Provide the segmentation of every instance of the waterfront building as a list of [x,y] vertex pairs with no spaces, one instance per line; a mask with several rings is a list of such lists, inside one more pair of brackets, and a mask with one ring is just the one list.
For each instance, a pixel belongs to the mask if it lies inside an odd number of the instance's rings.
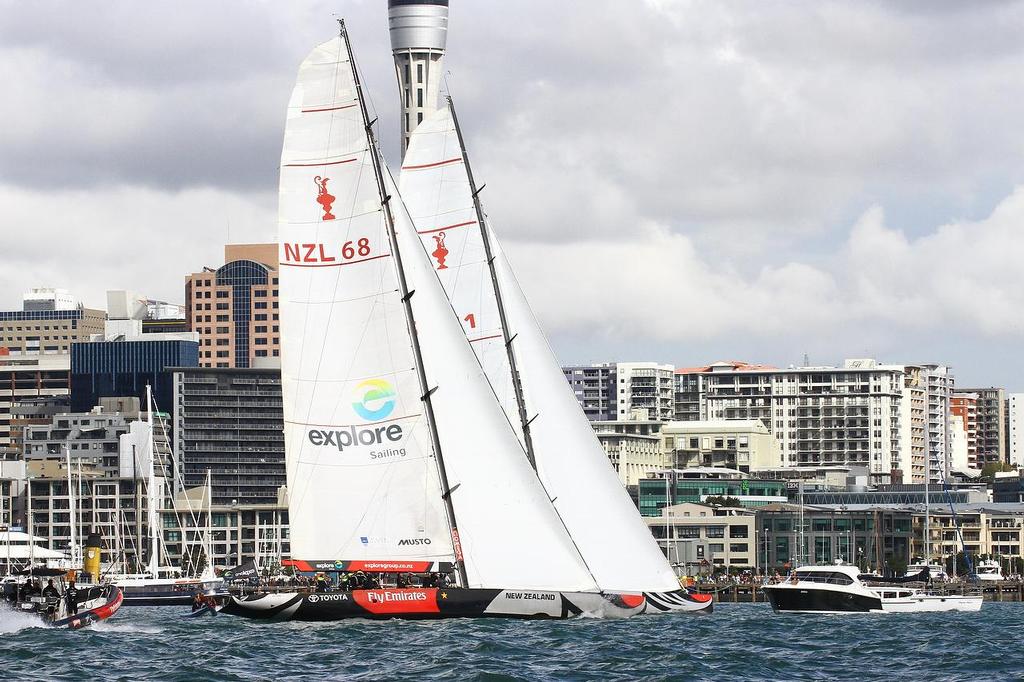
[[701,503],[709,497],[731,497],[737,499],[743,507],[755,508],[769,504],[787,501],[785,481],[765,480],[750,477],[740,471],[715,467],[660,471],[638,481],[638,507],[642,516],[659,516],[661,508],[685,502]]
[[[70,390],[70,358],[68,354],[0,355],[0,457],[11,455],[20,455],[22,446],[22,432],[26,423],[37,420],[30,406],[15,410],[15,406],[28,406],[30,401],[54,401],[69,400]],[[39,408],[45,412],[48,408]]]
[[174,375],[174,449],[181,463],[185,489],[204,486],[208,470],[212,479],[214,505],[247,504],[277,504],[279,487],[286,485],[280,369],[200,368],[175,368]]
[[1006,450],[1006,390],[999,387],[989,387],[985,388],[962,388],[957,392],[976,395],[976,468],[981,469],[985,464],[1007,462],[1008,458]]
[[646,410],[636,410],[628,419],[590,422],[613,467],[618,473],[623,485],[627,487],[635,497],[635,489],[640,478],[644,478],[651,472],[663,469],[668,465],[658,433],[665,424],[661,421],[646,419]]
[[645,414],[643,418],[663,421],[673,420],[675,412],[674,366],[650,362],[623,362],[569,366],[561,368],[584,412],[591,421],[612,421],[628,419],[639,410]]
[[865,571],[882,571],[905,566],[911,562],[911,549],[914,538],[913,516],[910,510],[871,505],[849,508],[784,503],[765,506],[757,510],[759,551],[763,564],[770,571],[785,572],[788,568],[808,564],[830,564],[837,560],[853,563]]
[[211,504],[204,487],[184,491],[175,497],[173,507],[162,511],[162,542],[169,563],[199,574],[205,562],[205,547],[209,547],[211,561],[216,568],[231,568],[251,559],[260,568],[273,573],[280,567],[282,559],[291,558],[287,501],[284,496],[272,504]]
[[425,117],[438,108],[440,85],[444,75],[443,60],[445,52],[448,26],[448,0],[388,0],[389,31],[395,67],[402,99],[401,130],[401,152],[403,157],[412,132]]
[[666,423],[660,430],[663,451],[670,461],[667,465],[679,469],[695,467],[723,467],[748,473],[783,465],[782,452],[779,443],[761,420],[718,420],[714,421],[674,421]]
[[1018,467],[1024,467],[1024,393],[1008,394],[1006,405],[1006,437],[1008,461],[1012,465]]
[[105,311],[86,308],[74,297],[64,289],[35,289],[24,295],[22,311],[0,311],[0,355],[27,356],[46,354],[65,354],[69,352],[72,343],[87,340],[91,334],[102,333],[106,315]]
[[[735,569],[758,569],[756,516],[753,510],[691,503],[680,503],[660,509],[660,515],[644,518],[654,536],[666,552],[669,559],[687,574],[700,573],[700,565],[705,562],[717,567],[727,567]],[[685,544],[696,544],[697,552],[687,552],[677,546]]]
[[237,367],[272,366],[279,363],[280,346],[279,337],[278,260],[278,244],[234,244],[225,246],[225,264],[217,269],[205,268],[200,272],[188,275],[185,282],[186,314],[190,330],[199,333],[200,367]]

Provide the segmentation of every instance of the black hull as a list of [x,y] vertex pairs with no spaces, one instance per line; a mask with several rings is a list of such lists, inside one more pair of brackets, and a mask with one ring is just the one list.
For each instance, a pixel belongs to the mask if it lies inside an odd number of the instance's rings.
[[881,599],[876,596],[869,596],[840,590],[793,587],[794,588],[768,588],[764,589],[774,612],[822,612],[837,613],[882,611]]
[[691,595],[683,591],[640,595],[607,595],[591,593],[570,593],[517,590],[443,588],[410,588],[404,589],[359,590],[348,592],[260,594],[243,599],[231,598],[219,612],[262,620],[336,621],[353,618],[422,620],[463,618],[566,619],[586,614],[599,617],[622,618],[643,613],[685,612],[711,613],[712,601],[707,595]]

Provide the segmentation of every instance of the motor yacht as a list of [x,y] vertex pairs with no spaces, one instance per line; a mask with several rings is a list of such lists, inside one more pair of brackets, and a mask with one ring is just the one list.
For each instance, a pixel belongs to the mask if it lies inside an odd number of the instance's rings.
[[979,611],[982,604],[982,595],[945,595],[925,589],[910,587],[906,584],[885,585],[868,583],[869,576],[861,576],[857,567],[846,565],[813,565],[797,568],[784,582],[763,587],[774,612],[853,613],[894,613],[960,611]]

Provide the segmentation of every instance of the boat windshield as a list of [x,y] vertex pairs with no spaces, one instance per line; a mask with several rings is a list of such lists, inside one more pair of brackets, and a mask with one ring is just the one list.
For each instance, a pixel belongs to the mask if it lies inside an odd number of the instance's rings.
[[794,582],[809,582],[833,584],[844,585],[849,585],[853,583],[853,579],[849,576],[841,572],[825,571],[798,571],[794,577]]

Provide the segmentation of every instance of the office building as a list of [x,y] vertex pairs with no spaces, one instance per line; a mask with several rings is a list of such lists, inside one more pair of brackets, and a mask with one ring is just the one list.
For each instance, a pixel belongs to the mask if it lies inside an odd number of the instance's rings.
[[715,467],[655,472],[651,477],[640,479],[638,483],[638,507],[642,516],[659,516],[661,508],[685,502],[701,503],[710,497],[731,497],[739,501],[743,507],[753,508],[787,501],[786,482],[778,480],[764,480],[750,477],[739,471]]
[[987,388],[959,388],[958,393],[976,394],[976,468],[981,469],[985,464],[1007,462],[1008,458],[1006,451],[1006,390],[995,386]]
[[[699,567],[706,562],[716,567],[757,570],[758,566],[756,517],[754,510],[710,506],[694,503],[680,503],[662,509],[659,516],[644,518],[647,525],[658,542],[667,552],[668,559],[691,575],[702,572]],[[691,554],[697,561],[681,560],[685,552],[676,550],[676,546],[683,543],[696,543],[698,551]]]
[[64,289],[35,289],[23,296],[23,308],[19,311],[0,311],[0,354],[15,356],[47,354],[65,354],[69,352],[72,343],[87,340],[91,334],[102,333],[106,316],[105,311],[86,308]]
[[208,470],[212,478],[213,504],[218,505],[277,504],[280,488],[286,484],[280,370],[200,367],[176,369],[174,373],[174,449],[181,462],[185,489],[205,486]]
[[204,367],[237,368],[279,365],[280,344],[279,339],[278,264],[277,244],[238,244],[225,246],[225,264],[217,269],[206,268],[185,278],[186,314],[190,330],[199,333],[199,364]]
[[811,563],[830,564],[837,560],[856,564],[864,571],[885,571],[907,566],[912,560],[911,550],[914,540],[914,525],[911,510],[869,505],[845,509],[834,507],[785,503],[770,505],[757,509],[758,549],[762,564],[771,572],[777,571],[785,573],[788,568]]
[[408,145],[410,134],[426,116],[438,108],[440,86],[444,73],[443,65],[448,27],[448,0],[388,0],[388,11],[390,39],[402,102],[401,125],[401,151],[403,156]]
[[29,407],[19,411],[17,415],[11,413],[17,405],[26,405],[30,401],[67,400],[70,394],[70,359],[67,354],[39,355],[0,355],[0,457],[21,454],[21,434],[27,420],[25,413],[34,414]]

